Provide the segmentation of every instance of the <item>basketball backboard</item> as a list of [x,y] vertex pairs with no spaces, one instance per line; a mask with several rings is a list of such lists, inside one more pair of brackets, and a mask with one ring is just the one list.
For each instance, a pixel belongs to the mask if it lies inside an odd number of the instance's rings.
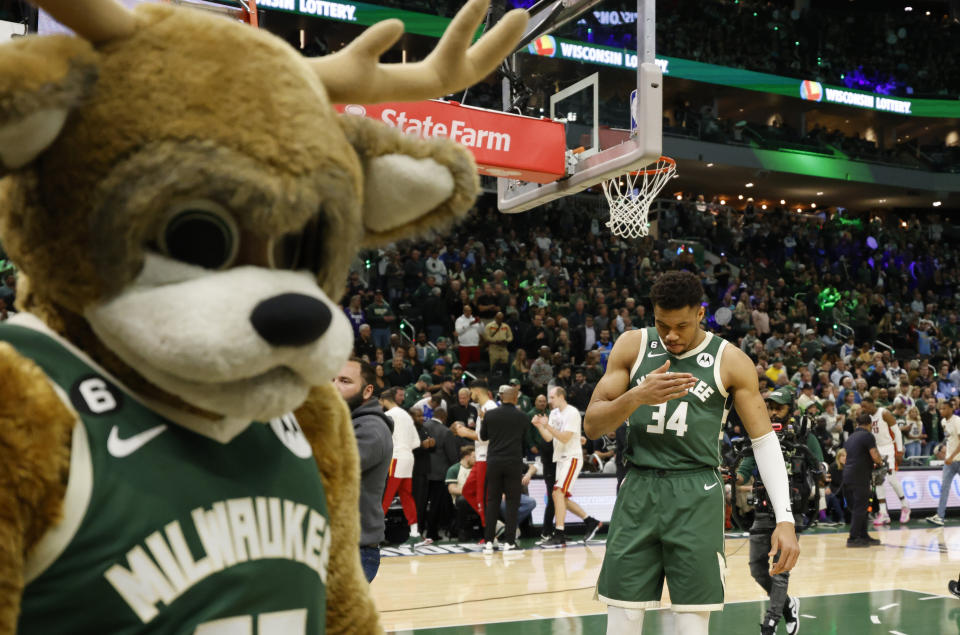
[[568,150],[573,149],[579,158],[585,158],[600,151],[599,128],[599,72],[593,74],[552,95],[549,102],[549,115],[551,119],[564,123]]
[[[601,73],[595,73],[577,81],[564,82],[562,77],[555,78],[559,88],[549,99],[549,117],[567,125],[566,176],[544,185],[503,178],[498,179],[498,207],[505,213],[523,212],[552,200],[582,191],[615,176],[640,169],[660,158],[662,142],[662,74],[655,60],[655,0],[637,0],[635,14],[621,11],[603,13],[604,0],[543,0],[530,8],[531,23],[523,39],[531,53],[541,56],[588,60],[603,59],[602,64],[635,70],[635,81],[624,87],[620,99],[624,104],[624,116],[618,127],[631,131],[626,141],[621,141],[623,135],[610,135],[617,140],[607,144],[597,115],[603,106],[599,101]],[[591,11],[590,20],[611,13],[621,17],[626,30],[635,19],[635,39],[631,36],[629,45],[637,50],[581,43],[549,35],[564,23],[580,24],[586,11]],[[636,99],[630,94],[635,89]]]

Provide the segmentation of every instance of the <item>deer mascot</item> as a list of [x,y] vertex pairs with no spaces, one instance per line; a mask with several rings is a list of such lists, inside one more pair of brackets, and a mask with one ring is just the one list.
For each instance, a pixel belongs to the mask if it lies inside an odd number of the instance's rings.
[[77,36],[25,37],[0,46],[0,241],[22,273],[16,317],[0,326],[0,633],[72,634],[167,633],[228,634],[381,633],[358,557],[358,460],[348,410],[330,381],[352,349],[351,328],[335,302],[343,292],[350,261],[359,249],[443,228],[468,211],[479,189],[472,157],[450,141],[410,138],[369,119],[337,114],[331,104],[415,100],[443,96],[481,80],[512,50],[526,24],[525,13],[512,13],[469,48],[489,0],[470,0],[431,54],[418,64],[383,65],[377,59],[401,37],[399,21],[380,22],[337,54],[309,60],[270,34],[207,13],[165,4],[145,4],[130,12],[112,0],[51,0],[38,3]]

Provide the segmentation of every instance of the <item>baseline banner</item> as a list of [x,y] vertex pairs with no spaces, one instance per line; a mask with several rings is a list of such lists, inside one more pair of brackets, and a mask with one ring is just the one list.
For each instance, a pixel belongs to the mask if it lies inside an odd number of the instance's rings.
[[[592,476],[586,477],[582,476],[578,478],[572,491],[572,497],[588,514],[606,524],[610,521],[616,501],[616,476]],[[542,526],[547,502],[547,493],[545,483],[542,477],[537,476],[532,479],[528,487],[529,494],[536,502],[536,507],[532,510],[531,521],[536,526]],[[570,524],[580,523],[582,520],[568,511],[565,523]]]
[[[928,509],[935,510],[939,504],[940,494],[942,486],[942,467],[916,469],[901,469],[896,472],[904,491],[904,496],[909,506],[913,509]],[[960,478],[954,478],[952,484],[947,503],[948,510],[960,508]],[[898,497],[888,482],[885,486],[887,507],[891,510],[901,510],[901,505]]]
[[334,105],[339,112],[376,119],[403,132],[424,138],[447,137],[464,146],[474,155],[480,173],[490,176],[514,178],[537,183],[553,182],[564,175],[566,143],[564,125],[546,118],[534,118],[462,105],[455,102],[430,100],[421,102],[385,103],[368,105],[352,104]]

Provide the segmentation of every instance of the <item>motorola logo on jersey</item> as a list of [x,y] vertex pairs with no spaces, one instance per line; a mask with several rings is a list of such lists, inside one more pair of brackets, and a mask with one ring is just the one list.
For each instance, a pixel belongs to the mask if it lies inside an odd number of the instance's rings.
[[706,368],[710,367],[714,362],[714,355],[707,353],[700,353],[697,358],[697,362],[699,366]]
[[80,379],[72,386],[69,394],[72,405],[82,414],[95,415],[102,415],[118,409],[123,404],[123,397],[121,391],[98,375],[89,375]]

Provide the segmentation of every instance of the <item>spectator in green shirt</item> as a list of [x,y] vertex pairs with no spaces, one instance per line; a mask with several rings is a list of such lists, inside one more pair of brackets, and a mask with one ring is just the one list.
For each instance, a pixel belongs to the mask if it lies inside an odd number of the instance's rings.
[[374,342],[377,348],[385,350],[390,346],[390,340],[391,330],[396,321],[396,317],[390,305],[385,301],[382,290],[377,289],[374,293],[374,301],[366,309],[366,320],[372,330]]
[[811,328],[807,328],[805,333],[805,337],[800,347],[804,361],[808,361],[816,359],[819,360],[823,353],[823,345],[816,335],[816,331]]
[[470,541],[470,529],[474,521],[479,522],[479,518],[471,506],[462,495],[462,489],[475,463],[475,451],[474,446],[468,445],[460,448],[460,461],[454,464],[447,470],[445,482],[456,509],[458,540],[464,542]]
[[516,388],[518,392],[518,408],[525,413],[529,412],[533,407],[533,402],[528,395],[523,394],[521,381],[517,379],[511,378],[508,383]]
[[431,384],[431,375],[424,373],[419,376],[416,382],[406,387],[402,406],[404,409],[408,409],[421,399]]

